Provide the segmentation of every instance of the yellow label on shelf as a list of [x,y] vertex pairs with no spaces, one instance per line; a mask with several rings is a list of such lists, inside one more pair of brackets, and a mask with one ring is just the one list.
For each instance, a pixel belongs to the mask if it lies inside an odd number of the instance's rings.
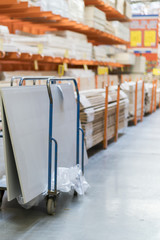
[[34,68],[36,71],[39,70],[38,61],[36,60],[34,60]]
[[0,39],[0,51],[3,51],[3,39]]
[[112,66],[109,66],[110,71],[112,71],[113,70]]
[[104,67],[98,66],[98,71],[97,69],[98,75],[103,75],[108,74],[108,67]]
[[64,71],[67,71],[68,69],[68,64],[67,63],[63,63]]
[[88,66],[86,64],[82,65],[84,66],[84,70],[88,71],[86,70],[88,70]]
[[59,77],[64,76],[64,65],[58,65],[58,75],[61,76]]
[[70,50],[66,49],[64,55],[65,58],[69,58],[69,51]]
[[38,44],[38,54],[42,54],[43,52],[43,44]]
[[154,30],[145,30],[144,33],[144,46],[147,47],[152,47],[156,46],[156,31]]
[[121,71],[124,72],[124,67],[121,67]]
[[160,68],[154,68],[153,71],[153,75],[160,76]]
[[130,43],[131,47],[137,47],[142,45],[142,32],[140,31],[130,31]]

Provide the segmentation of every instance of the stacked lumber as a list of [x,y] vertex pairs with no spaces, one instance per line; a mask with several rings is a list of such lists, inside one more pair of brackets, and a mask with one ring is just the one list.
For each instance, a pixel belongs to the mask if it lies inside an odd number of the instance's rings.
[[[103,141],[104,137],[104,125],[105,103],[105,90],[103,89],[97,89],[93,90],[85,91],[80,92],[80,100],[81,106],[80,117],[82,125],[85,135],[86,148],[88,149]],[[107,138],[108,140],[114,137],[115,133],[116,116],[117,102],[117,93],[116,89],[112,87],[111,89],[111,86],[109,90],[108,103],[108,117]],[[120,100],[119,121],[119,129],[121,129],[127,126],[128,106],[128,100],[126,94],[124,94],[121,90],[120,96]]]
[[155,90],[153,88],[153,84],[151,83],[145,83],[145,112],[146,114],[151,112],[151,110],[154,110],[155,102]]
[[[129,118],[133,118],[135,115],[135,94],[136,86],[136,82],[130,81],[132,82],[125,82],[121,84],[121,88],[126,94],[129,100]],[[142,83],[143,83],[142,81],[138,81],[137,84],[137,117],[140,117],[141,115],[142,98]]]

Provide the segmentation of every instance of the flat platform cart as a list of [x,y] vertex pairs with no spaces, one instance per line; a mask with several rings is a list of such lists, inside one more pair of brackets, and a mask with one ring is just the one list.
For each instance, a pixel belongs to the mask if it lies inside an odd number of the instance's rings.
[[[19,80],[19,86],[22,86],[24,81],[33,81],[33,85],[36,85],[36,81],[39,80],[45,80],[48,92],[49,100],[49,132],[48,153],[48,190],[46,198],[47,204],[47,212],[50,216],[51,215],[55,214],[57,197],[59,196],[60,192],[57,188],[57,184],[58,156],[58,142],[52,136],[52,130],[54,130],[53,121],[53,110],[54,104],[52,96],[51,88],[51,84],[55,84],[58,82],[64,82],[69,81],[74,83],[75,88],[77,96],[77,111],[76,116],[77,120],[76,133],[76,165],[79,165],[80,161],[79,162],[80,142],[80,131],[82,135],[81,150],[81,166],[83,176],[84,174],[84,132],[82,128],[80,128],[80,97],[77,83],[75,79],[73,78],[57,78],[48,76],[40,77],[34,77],[28,76],[30,77],[12,77],[11,81],[11,85],[12,87],[15,80]],[[54,166],[54,187],[53,190],[51,184],[52,178],[52,144],[53,142],[55,147]],[[1,186],[0,188],[1,204],[2,202],[4,193],[7,189],[6,186]],[[75,190],[74,192],[74,196],[77,196],[77,192]]]

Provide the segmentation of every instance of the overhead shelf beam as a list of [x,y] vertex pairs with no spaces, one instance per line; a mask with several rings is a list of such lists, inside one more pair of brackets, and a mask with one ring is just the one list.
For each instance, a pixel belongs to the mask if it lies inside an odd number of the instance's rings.
[[124,67],[125,66],[119,63],[108,62],[92,60],[80,60],[64,58],[56,57],[56,58],[49,56],[45,56],[38,54],[21,53],[17,52],[10,52],[2,53],[1,51],[0,56],[0,63],[6,64],[8,61],[21,61],[23,65],[25,61],[26,63],[36,60],[40,62],[60,64],[67,63],[73,65],[80,65],[96,66],[109,66],[113,67],[118,68]]

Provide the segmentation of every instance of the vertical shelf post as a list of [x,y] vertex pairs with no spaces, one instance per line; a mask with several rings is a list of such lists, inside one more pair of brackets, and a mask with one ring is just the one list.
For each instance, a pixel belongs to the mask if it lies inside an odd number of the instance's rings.
[[106,149],[107,149],[108,144],[107,133],[108,119],[108,85],[106,85],[105,90],[105,109],[104,124],[104,133],[103,148]]
[[134,120],[134,124],[136,127],[137,123],[137,99],[138,85],[138,79],[137,79],[135,87],[135,107]]
[[117,104],[116,115],[116,119],[115,134],[115,142],[117,142],[118,138],[118,134],[119,120],[119,109],[120,95],[120,84],[118,84],[117,95]]
[[97,90],[98,86],[98,75],[96,73],[95,78],[95,87]]
[[144,82],[143,80],[142,87],[142,94],[141,107],[141,123],[143,120],[143,115],[144,101]]
[[154,95],[153,97],[154,93],[154,79],[152,82],[152,91],[151,100],[151,104],[150,113],[154,112],[153,111],[153,99]]
[[155,96],[154,107],[154,111],[156,111],[157,99],[157,80],[155,80]]
[[107,84],[109,88],[110,82],[110,78],[108,74],[107,77]]

